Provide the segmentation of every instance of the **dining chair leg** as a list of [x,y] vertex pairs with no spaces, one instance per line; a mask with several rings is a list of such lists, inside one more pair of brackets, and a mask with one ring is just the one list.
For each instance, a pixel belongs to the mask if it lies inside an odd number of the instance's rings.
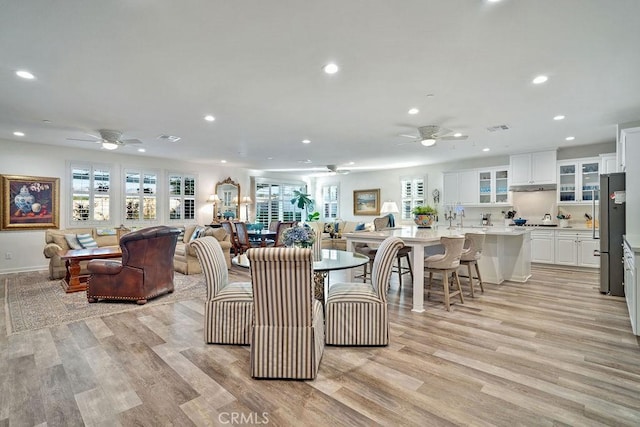
[[474,284],[472,270],[471,263],[467,263],[468,271],[469,282],[471,293],[471,297],[474,298],[475,298],[474,289]]
[[459,278],[457,271],[454,271],[454,274],[457,286],[458,293],[460,298],[461,304],[465,304],[464,303],[463,295]]
[[431,272],[429,272],[429,276],[428,285],[427,290],[428,288],[427,295],[427,299],[429,298],[430,294],[431,287],[432,283],[433,273]]
[[477,261],[473,264],[475,264],[475,269],[477,274],[477,278],[480,285],[481,292],[484,292],[483,282],[481,278],[478,262]]
[[443,287],[444,303],[447,310],[448,311],[450,311],[450,302],[449,287],[448,272],[444,271],[443,272]]

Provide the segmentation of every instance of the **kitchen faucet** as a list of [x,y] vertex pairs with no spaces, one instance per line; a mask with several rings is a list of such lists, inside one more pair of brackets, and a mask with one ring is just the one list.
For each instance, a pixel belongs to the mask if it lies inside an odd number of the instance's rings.
[[459,224],[460,228],[464,228],[463,221],[464,216],[465,218],[464,209],[460,206],[458,206],[456,210],[458,211],[458,215],[460,218],[460,222]]

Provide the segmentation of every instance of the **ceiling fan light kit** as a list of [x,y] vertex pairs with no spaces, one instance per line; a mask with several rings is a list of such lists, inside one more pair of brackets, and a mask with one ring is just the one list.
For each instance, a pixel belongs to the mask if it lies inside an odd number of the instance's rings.
[[432,138],[427,138],[429,139],[425,139],[421,140],[421,143],[422,145],[427,147],[432,146],[436,143],[436,140]]
[[118,148],[118,144],[113,142],[105,141],[103,141],[102,144],[102,148],[109,150],[114,150]]

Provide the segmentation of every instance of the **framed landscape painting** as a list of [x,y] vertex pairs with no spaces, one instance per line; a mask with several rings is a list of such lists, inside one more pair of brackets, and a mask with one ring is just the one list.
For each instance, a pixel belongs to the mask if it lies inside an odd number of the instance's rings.
[[354,190],[354,196],[353,205],[354,215],[380,215],[380,189],[371,189],[369,190]]
[[2,201],[2,219],[1,230],[9,230],[59,228],[59,178],[10,175],[1,175]]

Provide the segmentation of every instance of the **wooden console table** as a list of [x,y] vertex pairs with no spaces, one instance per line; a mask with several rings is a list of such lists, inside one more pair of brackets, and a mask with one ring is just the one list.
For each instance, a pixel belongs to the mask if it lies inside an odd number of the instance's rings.
[[65,260],[66,274],[63,280],[63,287],[66,293],[82,291],[86,291],[88,275],[80,275],[81,268],[80,261],[96,259],[120,258],[122,253],[119,247],[108,247],[104,248],[97,248],[62,251],[60,253],[61,259]]

